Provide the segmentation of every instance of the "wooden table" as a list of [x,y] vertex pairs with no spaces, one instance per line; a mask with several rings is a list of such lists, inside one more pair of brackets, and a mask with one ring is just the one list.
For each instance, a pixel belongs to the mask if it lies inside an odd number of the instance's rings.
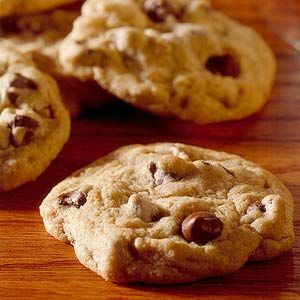
[[[290,48],[264,25],[251,1],[241,0],[213,1],[220,9],[254,27],[263,34],[275,51],[279,62],[277,79],[272,99],[261,113],[242,121],[216,125],[202,126],[170,119],[162,119],[139,112],[120,103],[115,103],[73,123],[72,137],[56,160],[36,182],[28,184],[14,191],[0,194],[0,299],[67,299],[138,299],[238,299],[242,298],[269,299],[300,299],[300,99],[300,54]],[[255,264],[248,264],[239,271],[221,278],[204,280],[198,283],[163,287],[139,285],[122,286],[106,282],[84,267],[75,258],[72,247],[54,239],[45,232],[38,211],[38,206],[51,187],[75,170],[122,145],[134,143],[147,143],[156,141],[171,141],[182,142],[236,153],[261,165],[273,172],[290,188],[296,202],[295,225],[298,236],[292,251],[272,261]]]

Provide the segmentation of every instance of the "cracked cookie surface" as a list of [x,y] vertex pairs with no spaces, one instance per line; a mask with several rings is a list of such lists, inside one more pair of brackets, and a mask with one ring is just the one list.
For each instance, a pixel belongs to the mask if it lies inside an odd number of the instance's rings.
[[269,97],[275,71],[275,60],[271,50],[262,38],[253,30],[233,20],[212,8],[206,0],[114,0],[108,1],[88,0],[83,6],[81,15],[75,23],[72,31],[64,41],[60,50],[60,59],[65,68],[83,79],[94,79],[104,88],[121,99],[143,109],[162,115],[174,115],[183,119],[190,120],[200,123],[209,123],[243,118],[261,109]]
[[266,260],[278,256],[291,248],[294,240],[293,223],[293,200],[288,190],[274,175],[255,164],[235,155],[181,144],[164,143],[145,145],[135,145],[123,147],[76,172],[53,188],[40,206],[40,212],[47,231],[57,239],[71,243],[80,262],[107,280],[118,282],[126,282],[139,281],[153,283],[171,283],[192,281],[206,277],[220,275],[236,271],[249,260]]
[[62,103],[60,94],[58,88],[54,79],[38,70],[32,61],[16,51],[12,48],[4,47],[0,46],[0,190],[10,190],[22,184],[33,180],[37,178],[57,155],[68,138],[70,130],[70,125],[69,114]]

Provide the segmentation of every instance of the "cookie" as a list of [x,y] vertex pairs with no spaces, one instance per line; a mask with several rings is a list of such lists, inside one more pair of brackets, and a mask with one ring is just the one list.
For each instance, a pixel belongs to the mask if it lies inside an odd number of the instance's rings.
[[69,114],[62,103],[61,98],[56,82],[50,77],[36,68],[33,62],[16,51],[12,48],[8,48],[1,46],[0,49],[0,190],[9,190],[27,182],[34,180],[40,175],[57,155],[69,137],[70,127],[70,123]]
[[58,49],[63,38],[71,31],[74,21],[80,14],[80,6],[76,5],[65,8],[59,8],[54,10],[33,15],[17,16],[11,16],[0,19],[0,43],[3,45],[16,48],[20,51],[25,54],[31,55],[36,64],[42,69],[49,73],[60,75],[64,73],[63,69],[59,63],[57,58],[58,54]]
[[66,74],[64,69],[58,61],[58,50],[62,41],[65,37],[72,29],[73,23],[80,14],[81,1],[78,3],[49,11],[33,15],[19,16],[11,16],[6,18],[0,19],[0,45],[3,45],[16,48],[23,53],[30,56],[34,60],[38,67],[56,78],[60,86],[63,98],[73,118],[79,115],[86,102],[90,106],[99,106],[108,101],[112,96],[90,81],[83,82],[69,74]]
[[76,22],[72,31],[60,48],[60,59],[65,68],[83,79],[95,79],[102,87],[123,100],[145,110],[161,115],[171,115],[201,123],[207,123],[241,119],[261,109],[269,97],[275,71],[275,61],[271,50],[261,37],[253,30],[212,9],[205,0],[115,0],[109,1],[89,0],[83,5],[82,14]]
[[253,163],[231,154],[181,144],[159,143],[158,144],[126,146],[76,172],[53,188],[40,206],[40,212],[47,231],[57,239],[71,243],[80,262],[107,280],[117,282],[179,283],[192,281],[207,277],[221,275],[236,271],[249,260],[266,260],[278,256],[291,248],[294,240],[293,223],[293,200],[288,190],[275,176]]
[[77,0],[49,0],[45,1],[37,0],[0,0],[0,18],[3,17],[13,15],[20,15],[42,11],[57,7],[63,5],[74,2],[79,1]]

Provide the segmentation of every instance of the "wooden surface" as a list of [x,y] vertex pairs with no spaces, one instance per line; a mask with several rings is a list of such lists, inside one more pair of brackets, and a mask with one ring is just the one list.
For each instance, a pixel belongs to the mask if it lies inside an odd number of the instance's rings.
[[[56,160],[36,182],[24,186],[12,192],[0,194],[0,299],[71,299],[218,299],[247,299],[251,298],[260,299],[272,298],[277,299],[300,299],[300,243],[299,239],[300,227],[300,54],[291,49],[267,28],[261,19],[253,2],[244,0],[220,0],[214,2],[220,9],[250,25],[263,34],[275,51],[279,62],[277,79],[272,99],[262,112],[246,120],[224,124],[202,126],[170,119],[160,119],[137,111],[119,103],[110,105],[73,123],[72,137]],[[254,264],[248,264],[236,273],[219,278],[201,281],[197,283],[165,287],[138,285],[121,286],[105,282],[99,277],[79,264],[73,253],[72,247],[55,240],[44,231],[42,222],[38,212],[38,206],[51,187],[75,170],[122,145],[134,143],[147,143],[156,141],[176,141],[233,152],[262,165],[277,175],[290,189],[294,197],[296,205],[295,224],[297,239],[292,251],[272,261]]]

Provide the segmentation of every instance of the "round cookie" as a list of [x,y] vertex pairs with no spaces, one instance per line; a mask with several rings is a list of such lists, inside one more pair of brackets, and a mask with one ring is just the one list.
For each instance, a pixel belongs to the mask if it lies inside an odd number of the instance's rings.
[[1,47],[0,48],[0,190],[9,190],[27,182],[34,180],[40,175],[57,155],[69,137],[70,129],[70,119],[67,111],[62,103],[60,94],[56,83],[52,78],[38,70],[32,61],[17,52],[12,48]]
[[76,78],[70,74],[66,74],[64,69],[58,61],[58,50],[62,41],[71,30],[75,19],[80,15],[81,1],[71,5],[45,12],[33,15],[19,16],[12,16],[0,19],[0,45],[14,47],[23,53],[30,55],[40,69],[50,74],[56,78],[62,93],[63,98],[72,116],[75,117],[79,115],[83,106],[99,106],[109,100],[111,96],[94,83],[90,81],[83,82]]
[[57,239],[71,243],[80,262],[107,280],[117,282],[126,282],[139,281],[151,283],[175,283],[193,281],[201,278],[220,275],[236,271],[249,260],[266,260],[278,256],[291,248],[294,240],[293,223],[293,200],[288,190],[275,176],[253,163],[234,155],[181,144],[160,143],[147,145],[135,145],[124,147],[78,171],[54,187],[39,208],[47,231]]
[[83,5],[82,14],[75,23],[72,31],[60,48],[60,59],[65,68],[83,79],[93,78],[105,89],[120,98],[140,108],[162,115],[174,115],[180,118],[201,123],[209,123],[243,118],[261,109],[269,97],[275,71],[275,61],[271,50],[261,37],[252,29],[242,25],[210,7],[206,0],[113,0],[109,1],[89,0]]
[[0,18],[3,17],[13,15],[20,15],[42,11],[57,7],[63,5],[74,2],[79,1],[77,0],[48,0],[44,1],[38,0],[0,0]]

